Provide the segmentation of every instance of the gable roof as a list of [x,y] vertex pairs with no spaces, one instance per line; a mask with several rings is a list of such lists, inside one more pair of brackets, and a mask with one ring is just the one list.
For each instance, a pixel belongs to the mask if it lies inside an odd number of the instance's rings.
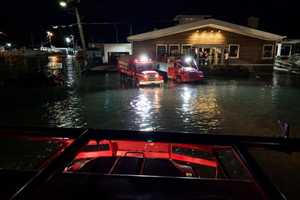
[[182,24],[174,26],[153,31],[135,35],[130,36],[127,38],[129,42],[136,41],[142,41],[159,38],[162,37],[176,34],[206,27],[214,28],[243,35],[264,40],[271,41],[280,41],[287,37],[267,32],[262,31],[244,26],[239,25],[211,18],[212,19],[206,19],[193,22],[185,24]]

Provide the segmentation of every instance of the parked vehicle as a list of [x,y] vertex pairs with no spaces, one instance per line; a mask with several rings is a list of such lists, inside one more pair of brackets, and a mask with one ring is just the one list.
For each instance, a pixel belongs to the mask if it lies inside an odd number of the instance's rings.
[[185,57],[183,57],[179,59],[172,61],[169,62],[167,72],[168,78],[174,80],[179,83],[186,82],[193,82],[202,81],[204,78],[203,72],[200,70],[199,69],[196,63],[195,59],[189,56]]
[[275,61],[273,70],[275,71],[294,74],[300,74],[300,40],[288,40],[277,44],[276,58]]
[[152,60],[146,56],[142,56],[138,57],[134,56],[121,56],[118,61],[118,70],[119,72],[122,76],[126,76],[133,80],[137,86],[154,85],[158,85],[162,86],[163,82],[163,77],[159,75],[159,74],[155,69],[154,64]]

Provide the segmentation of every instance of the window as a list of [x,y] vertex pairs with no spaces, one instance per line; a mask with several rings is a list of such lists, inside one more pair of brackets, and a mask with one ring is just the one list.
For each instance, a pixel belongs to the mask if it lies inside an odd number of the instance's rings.
[[181,51],[182,55],[190,55],[192,50],[192,45],[190,44],[182,44],[182,53]]
[[165,44],[157,44],[156,47],[156,55],[158,60],[159,58],[159,60],[164,58],[165,56],[166,58],[167,52],[167,45]]
[[171,56],[175,56],[175,57],[180,55],[180,45],[178,44],[170,44],[169,47],[169,55]]
[[265,44],[267,45],[263,45],[263,51],[262,58],[265,59],[273,58],[273,45],[271,44]]
[[229,44],[229,57],[232,58],[239,58],[239,51],[240,45],[236,44]]
[[291,45],[285,44],[284,43],[281,47],[280,55],[283,56],[290,56],[291,52]]

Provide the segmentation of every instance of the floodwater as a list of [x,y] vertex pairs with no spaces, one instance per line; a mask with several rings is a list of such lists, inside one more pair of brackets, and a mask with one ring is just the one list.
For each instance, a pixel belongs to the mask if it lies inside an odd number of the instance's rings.
[[280,132],[278,120],[284,120],[290,124],[292,137],[297,137],[300,132],[300,81],[297,77],[275,74],[273,76],[244,79],[207,78],[204,84],[176,84],[170,81],[162,87],[140,88],[133,87],[129,82],[120,81],[118,73],[102,74],[88,73],[81,75],[79,67],[69,60],[64,63],[64,87],[47,87],[38,85],[29,87],[1,87],[0,111],[0,125],[11,126],[52,127],[86,127],[108,129],[128,129],[133,130],[191,132],[202,134],[224,134],[270,136],[278,136]]
[[[117,73],[102,74],[90,73],[81,74],[80,68],[69,58],[64,64],[63,70],[64,78],[64,86],[48,87],[38,85],[30,86],[14,86],[1,88],[0,108],[0,126],[57,127],[86,127],[104,129],[118,129],[177,132],[193,132],[201,134],[223,134],[279,137],[280,131],[278,120],[289,122],[291,129],[291,137],[300,137],[300,77],[276,74],[264,77],[258,76],[247,79],[227,78],[217,77],[219,78],[208,77],[204,84],[176,84],[170,81],[162,87],[142,88],[135,88],[130,82],[122,81]],[[300,164],[298,154],[276,154],[268,152],[262,153],[253,152],[263,166],[267,173],[276,184],[293,199],[297,199],[297,187],[300,180],[298,171]],[[296,187],[288,187],[292,184]]]

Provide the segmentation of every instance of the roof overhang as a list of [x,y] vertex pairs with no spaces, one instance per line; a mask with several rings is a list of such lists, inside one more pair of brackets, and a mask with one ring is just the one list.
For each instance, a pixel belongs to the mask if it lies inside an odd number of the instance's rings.
[[204,20],[201,20],[194,22],[186,24],[177,25],[172,27],[162,29],[144,33],[130,36],[127,38],[129,42],[140,41],[155,39],[184,32],[190,31],[207,27],[219,29],[221,30],[239,34],[242,35],[263,40],[279,42],[283,40],[287,36],[283,36],[251,28],[244,26],[238,25],[231,23],[215,19],[208,19]]

